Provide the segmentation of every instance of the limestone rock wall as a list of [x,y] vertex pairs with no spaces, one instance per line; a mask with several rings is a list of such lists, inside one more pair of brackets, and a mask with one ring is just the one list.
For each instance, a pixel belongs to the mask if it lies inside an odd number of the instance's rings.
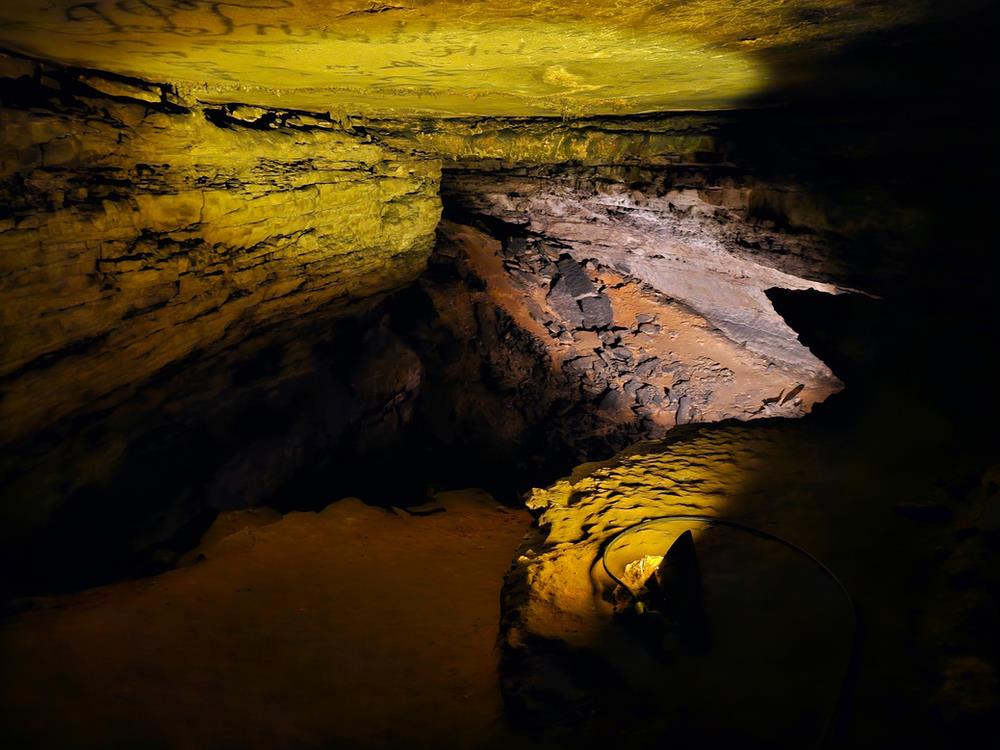
[[[95,512],[126,520],[113,536],[136,548],[158,544],[206,510],[253,505],[317,467],[350,463],[368,443],[383,447],[405,432],[414,413],[443,444],[482,447],[499,462],[527,453],[539,460],[584,459],[689,422],[800,415],[841,386],[830,370],[798,342],[764,295],[770,286],[837,292],[848,286],[825,231],[838,229],[794,181],[757,178],[736,163],[726,133],[736,114],[685,114],[584,118],[371,118],[228,102],[169,84],[47,63],[10,53],[0,56],[0,423],[2,512],[11,538],[42,530],[57,516],[66,538]],[[428,304],[420,310],[403,307],[387,331],[378,299],[417,280],[432,253],[442,200],[466,227],[443,229],[446,278],[423,279]],[[426,339],[413,333],[421,325],[436,329]]]
[[328,118],[243,107],[207,107],[177,100],[169,86],[35,64],[23,58],[5,57],[3,70],[2,147],[0,154],[0,286],[3,302],[0,323],[0,436],[9,441],[74,412],[114,404],[144,380],[171,365],[233,344],[257,329],[325,309],[334,317],[355,301],[405,285],[420,273],[430,252],[439,211],[437,162],[409,157],[372,143],[369,137],[339,129]]
[[[379,145],[365,134],[332,122],[328,115],[181,100],[171,86],[0,55],[0,442],[0,515],[5,563],[71,571],[160,545],[213,508],[253,505],[306,469],[322,462],[363,423],[370,442],[385,442],[419,384],[419,362],[378,328],[377,300],[414,280],[426,266],[440,213],[439,162]],[[392,353],[373,381],[364,367],[380,351]],[[129,569],[110,562],[116,576]]]
[[724,126],[733,118],[721,113],[685,113],[619,117],[595,117],[570,119],[517,117],[503,118],[420,118],[400,119],[360,118],[358,122],[381,140],[397,147],[439,156],[448,165],[476,171],[492,171],[498,168],[525,167],[549,164],[600,165],[624,164],[663,165],[718,161],[726,158],[729,145],[722,134]]

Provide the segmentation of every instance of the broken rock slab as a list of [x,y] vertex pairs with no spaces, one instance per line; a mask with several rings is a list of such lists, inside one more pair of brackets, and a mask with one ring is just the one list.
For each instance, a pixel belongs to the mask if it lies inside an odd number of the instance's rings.
[[600,292],[581,265],[571,258],[563,257],[558,260],[556,264],[558,275],[552,285],[547,299],[556,311],[575,327],[591,330],[607,329],[614,322],[611,302],[607,295]]
[[588,297],[579,300],[579,305],[583,313],[583,324],[586,329],[601,329],[610,326],[613,321],[613,316],[611,303],[609,298],[603,294],[598,296]]
[[566,286],[568,293],[576,300],[580,300],[586,297],[598,295],[597,289],[580,264],[571,258],[563,257],[557,263],[557,267]]
[[553,283],[547,296],[547,301],[554,311],[568,324],[574,328],[584,328],[584,317],[583,312],[571,292],[565,276],[559,276]]

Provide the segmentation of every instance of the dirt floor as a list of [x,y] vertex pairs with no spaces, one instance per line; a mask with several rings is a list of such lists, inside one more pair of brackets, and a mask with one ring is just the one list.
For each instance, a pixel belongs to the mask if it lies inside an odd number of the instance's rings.
[[87,748],[164,748],[471,747],[504,746],[496,649],[500,582],[531,519],[527,513],[501,507],[481,490],[441,493],[427,515],[382,510],[347,498],[318,513],[277,514],[263,509],[223,514],[183,566],[162,575],[35,602],[35,607],[0,625],[0,723],[16,747]]

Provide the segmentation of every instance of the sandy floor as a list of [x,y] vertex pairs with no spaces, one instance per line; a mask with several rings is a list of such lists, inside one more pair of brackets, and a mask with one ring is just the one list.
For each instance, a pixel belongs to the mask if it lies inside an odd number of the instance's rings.
[[526,512],[501,508],[481,491],[442,493],[437,499],[448,510],[424,516],[387,512],[352,499],[337,502],[318,514],[294,513],[281,517],[263,510],[224,514],[186,566],[157,577],[92,590],[70,597],[51,599],[0,626],[0,723],[18,747],[100,748],[471,747],[503,744],[496,647],[500,582],[531,519]]

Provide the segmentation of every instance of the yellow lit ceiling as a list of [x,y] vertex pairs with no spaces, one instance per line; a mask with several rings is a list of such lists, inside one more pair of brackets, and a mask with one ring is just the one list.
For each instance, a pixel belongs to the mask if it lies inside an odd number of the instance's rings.
[[830,51],[864,34],[916,20],[932,0],[532,0],[78,0],[5,0],[0,7],[0,46],[49,59],[171,83],[205,101],[239,101],[292,108],[385,116],[421,113],[449,115],[574,115],[733,108],[771,84],[770,60],[802,51]]

